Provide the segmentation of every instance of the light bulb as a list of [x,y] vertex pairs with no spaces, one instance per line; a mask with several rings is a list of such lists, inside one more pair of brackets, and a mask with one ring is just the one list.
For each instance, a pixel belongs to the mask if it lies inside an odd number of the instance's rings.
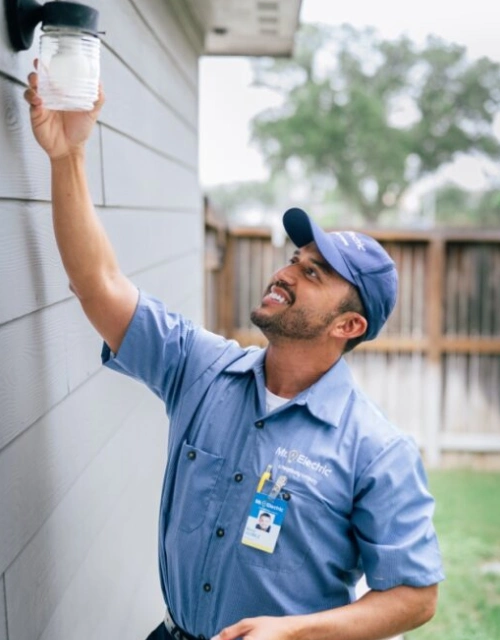
[[51,83],[53,83],[55,89],[65,94],[75,95],[81,83],[91,80],[93,76],[90,60],[85,55],[82,51],[81,44],[79,39],[71,36],[62,36],[59,40],[59,50],[51,59],[49,65],[49,75]]
[[99,69],[99,39],[82,33],[60,29],[52,29],[43,35],[41,39],[39,92],[47,108],[57,110],[91,110],[98,95]]

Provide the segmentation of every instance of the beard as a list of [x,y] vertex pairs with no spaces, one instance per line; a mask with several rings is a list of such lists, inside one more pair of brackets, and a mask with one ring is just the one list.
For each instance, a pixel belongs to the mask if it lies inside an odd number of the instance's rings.
[[316,318],[314,313],[301,308],[295,308],[286,306],[281,312],[270,315],[261,312],[260,308],[254,309],[251,313],[250,318],[252,323],[260,329],[266,337],[285,338],[296,340],[309,340],[319,337],[324,331],[339,314],[335,311],[331,311]]

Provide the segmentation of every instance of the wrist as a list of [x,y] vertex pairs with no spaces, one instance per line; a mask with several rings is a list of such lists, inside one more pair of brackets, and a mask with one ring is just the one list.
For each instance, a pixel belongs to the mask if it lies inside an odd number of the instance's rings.
[[81,147],[75,147],[71,149],[66,152],[59,155],[49,156],[50,163],[53,167],[62,164],[70,163],[75,160],[76,162],[85,160],[85,149],[82,145]]
[[307,615],[295,615],[290,618],[291,621],[290,632],[289,636],[290,640],[311,640],[311,635],[313,619],[313,615],[309,614]]

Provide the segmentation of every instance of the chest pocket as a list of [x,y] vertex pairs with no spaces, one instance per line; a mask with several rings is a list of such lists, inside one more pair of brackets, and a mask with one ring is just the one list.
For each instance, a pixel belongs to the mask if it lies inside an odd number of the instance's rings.
[[179,530],[186,532],[192,532],[203,524],[223,464],[225,459],[185,443],[182,446],[178,464],[174,502],[175,519]]
[[310,528],[306,521],[312,511],[316,519],[321,517],[321,505],[305,492],[294,492],[290,491],[281,494],[290,498],[287,501],[287,508],[274,551],[270,553],[244,545],[241,541],[244,525],[239,539],[238,552],[240,561],[245,564],[277,572],[294,572],[302,566],[310,554],[312,538]]
[[322,565],[322,572],[327,564],[336,573],[356,563],[356,557],[350,541],[352,539],[349,515],[330,502],[302,482],[291,480],[284,489],[290,496],[285,517],[277,541],[274,553],[270,554],[239,543],[238,548],[239,557],[242,563],[277,572],[296,572],[307,562],[310,569],[314,571],[314,565]]

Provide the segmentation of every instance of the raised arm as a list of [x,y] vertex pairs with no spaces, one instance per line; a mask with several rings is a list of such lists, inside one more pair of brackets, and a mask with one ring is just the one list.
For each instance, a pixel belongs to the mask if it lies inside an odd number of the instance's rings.
[[52,201],[54,230],[61,258],[69,279],[71,288],[79,299],[88,318],[113,351],[117,353],[137,304],[138,291],[120,270],[114,251],[93,206],[88,187],[85,169],[85,146],[97,119],[104,100],[102,91],[92,112],[60,112],[45,109],[37,92],[37,73],[31,73],[28,79],[29,87],[25,93],[25,98],[30,105],[31,122],[35,138],[50,158],[52,175]]

